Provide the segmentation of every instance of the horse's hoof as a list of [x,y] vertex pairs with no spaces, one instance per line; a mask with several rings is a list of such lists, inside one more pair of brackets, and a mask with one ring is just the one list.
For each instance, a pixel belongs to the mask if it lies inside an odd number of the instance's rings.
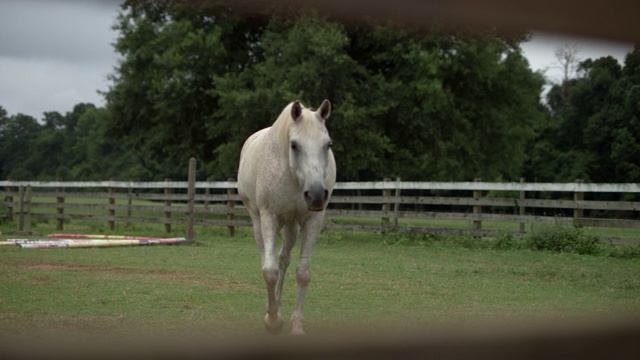
[[284,327],[284,322],[281,322],[280,324],[275,327],[270,326],[269,324],[265,323],[265,329],[269,334],[274,335],[279,335],[283,333]]
[[266,317],[265,315],[265,328],[267,332],[273,335],[279,335],[283,333],[284,327],[284,322],[282,318],[278,313],[278,317],[274,320],[270,319],[268,313]]
[[301,329],[293,329],[290,333],[291,336],[304,336],[307,334]]

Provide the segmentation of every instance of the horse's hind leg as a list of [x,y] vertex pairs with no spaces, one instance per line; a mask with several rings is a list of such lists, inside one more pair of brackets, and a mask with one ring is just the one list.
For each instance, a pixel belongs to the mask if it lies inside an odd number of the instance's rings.
[[260,214],[256,211],[250,209],[249,212],[252,220],[254,235],[257,244],[261,253],[261,257],[264,258],[264,245],[261,225],[261,221]]

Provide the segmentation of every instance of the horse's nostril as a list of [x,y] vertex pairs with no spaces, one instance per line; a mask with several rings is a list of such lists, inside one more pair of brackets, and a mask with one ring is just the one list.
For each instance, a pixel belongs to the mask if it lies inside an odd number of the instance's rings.
[[312,211],[318,211],[323,210],[328,200],[329,192],[323,185],[319,184],[310,186],[308,190],[304,190],[303,193],[304,199],[307,204],[308,209]]

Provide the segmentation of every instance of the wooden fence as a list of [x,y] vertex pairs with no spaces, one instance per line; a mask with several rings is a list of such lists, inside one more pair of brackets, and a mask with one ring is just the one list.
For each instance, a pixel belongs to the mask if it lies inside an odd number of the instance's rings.
[[[640,190],[640,184],[590,184],[579,181],[572,183],[527,183],[523,182],[501,183],[476,181],[472,182],[412,182],[387,180],[378,182],[341,182],[336,185],[327,214],[325,230],[379,231],[384,232],[398,231],[434,234],[464,234],[476,236],[493,236],[504,234],[522,235],[536,224],[561,224],[607,228],[640,229],[638,217],[640,201],[606,200],[588,200],[599,196],[636,198]],[[236,191],[236,182],[232,181],[195,181],[195,160],[189,163],[189,181],[133,182],[111,181],[78,182],[0,181],[0,218],[17,218],[18,233],[29,233],[32,219],[42,219],[56,222],[58,230],[64,230],[65,222],[86,220],[103,221],[109,230],[114,230],[117,223],[162,223],[167,233],[171,233],[173,224],[186,225],[186,239],[194,240],[194,226],[219,226],[227,228],[229,236],[233,236],[237,226],[252,226],[246,210],[242,205]],[[635,235],[625,238],[602,235],[600,241],[613,242],[638,240]]]

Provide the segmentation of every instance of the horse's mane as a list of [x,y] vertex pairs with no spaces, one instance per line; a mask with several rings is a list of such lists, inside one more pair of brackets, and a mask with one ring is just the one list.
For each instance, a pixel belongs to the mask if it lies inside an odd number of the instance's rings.
[[[279,116],[273,124],[271,129],[276,137],[278,143],[288,145],[288,141],[289,129],[294,123],[291,117],[291,109],[293,102],[286,106]],[[301,103],[302,115],[298,126],[303,126],[302,131],[311,131],[315,130],[320,122],[311,120],[316,120],[312,109],[305,108]]]

